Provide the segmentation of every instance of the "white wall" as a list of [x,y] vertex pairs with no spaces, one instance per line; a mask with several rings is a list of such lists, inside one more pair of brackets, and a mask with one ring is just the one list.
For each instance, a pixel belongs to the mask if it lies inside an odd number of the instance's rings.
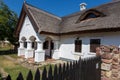
[[[59,52],[59,56],[65,58],[77,60],[75,59],[79,59],[79,58],[82,54],[82,58],[83,57],[93,56],[94,55],[90,53],[90,39],[101,39],[101,44],[104,45],[113,45],[120,46],[120,32],[108,32],[104,33],[96,33],[82,34],[65,36],[61,36],[59,42],[60,40]],[[35,36],[37,40],[43,40],[45,39],[47,35],[40,35],[37,33],[35,31],[32,24],[31,23],[28,17],[29,16],[26,16],[24,21],[23,26],[20,32],[20,36],[19,39],[22,39],[20,38],[25,37],[28,41],[31,36]],[[75,53],[74,50],[75,44],[74,46],[74,41],[78,36],[82,41],[82,52],[80,53]],[[59,39],[58,37],[57,39]]]
[[24,22],[22,26],[22,28],[20,32],[19,40],[23,37],[25,37],[28,41],[31,36],[37,37],[36,38],[36,40],[39,40],[38,36],[34,29],[32,24],[29,19],[28,16],[26,16]]
[[[120,46],[120,32],[113,32],[109,33],[111,32],[108,32],[104,33],[97,33],[83,34],[79,35],[81,34],[77,35],[67,36],[62,36],[61,39],[60,44],[61,42],[60,47],[60,54],[61,54],[60,56],[64,58],[73,59],[79,59],[79,56],[86,57],[95,56],[95,53],[90,53],[90,39],[101,39],[101,45],[111,45]],[[75,44],[74,46],[74,41],[78,36],[82,41],[82,53],[75,53],[74,50]]]
[[60,57],[71,59],[74,59],[74,54],[73,56],[74,48],[74,38],[62,38],[60,42],[60,48],[59,49],[60,53]]

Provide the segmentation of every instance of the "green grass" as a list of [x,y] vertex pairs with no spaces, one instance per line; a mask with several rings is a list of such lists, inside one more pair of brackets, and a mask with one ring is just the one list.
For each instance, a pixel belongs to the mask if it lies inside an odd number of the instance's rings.
[[18,54],[9,54],[9,56],[15,58],[15,59],[20,58],[16,55]]
[[[16,80],[17,77],[20,71],[23,75],[24,79],[25,79],[29,70],[29,69],[23,67],[17,63],[11,61],[7,59],[2,55],[0,57],[0,67],[2,67],[9,75],[10,73],[10,75],[12,79],[12,80]],[[34,75],[35,73],[35,71],[31,71],[33,72]]]
[[54,69],[54,65],[48,64],[46,65],[45,65],[41,67],[39,67],[40,70],[44,70],[44,68],[45,66],[48,72],[50,65],[52,68],[52,72]]
[[[23,75],[24,79],[26,79],[26,77],[29,71],[29,69],[21,66],[21,65],[12,61],[5,58],[4,55],[0,55],[0,67],[4,69],[5,71],[6,72],[11,76],[12,80],[16,80],[17,77],[20,71]],[[37,67],[41,70],[45,69],[44,68],[45,66],[48,72],[50,64],[48,64],[41,67]],[[14,58],[15,59],[20,58],[16,55],[18,54],[9,54],[9,56]],[[35,70],[32,70],[33,75],[35,75]],[[54,65],[50,65],[52,66],[52,72],[54,69]]]

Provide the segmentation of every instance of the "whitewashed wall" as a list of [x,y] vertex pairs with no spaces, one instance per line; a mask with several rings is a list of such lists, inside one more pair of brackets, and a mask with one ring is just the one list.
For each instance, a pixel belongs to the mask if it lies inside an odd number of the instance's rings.
[[[79,56],[82,56],[82,58],[86,57],[95,56],[95,53],[90,53],[90,39],[101,39],[101,45],[113,45],[120,46],[120,32],[105,32],[107,33],[103,32],[105,33],[96,33],[84,34],[78,35],[66,36],[62,36],[60,42],[61,43],[60,46],[59,51],[60,49],[60,56],[64,58],[72,59],[77,60],[75,59],[79,59]],[[82,41],[82,52],[80,53],[76,53],[74,52],[75,48],[74,50],[75,44],[74,46],[74,41],[78,36]]]
[[[113,45],[120,46],[120,32],[107,32],[105,33],[98,33],[82,34],[65,36],[55,37],[51,36],[53,40],[54,40],[58,39],[56,40],[60,41],[59,50],[58,48],[59,52],[60,53],[56,53],[59,54],[59,57],[70,59],[77,60],[75,59],[79,59],[80,56],[84,57],[88,57],[96,55],[94,53],[90,53],[90,39],[101,39],[101,44],[104,45]],[[21,28],[19,39],[22,39],[20,38],[25,37],[28,41],[31,36],[32,36],[36,37],[37,41],[44,40],[45,40],[46,37],[49,37],[49,35],[40,35],[37,33],[35,31],[32,24],[31,23],[28,17],[29,16],[26,16],[24,21],[22,29]],[[77,37],[79,37],[82,41],[82,52],[80,53],[75,53],[74,50],[75,50],[74,47],[75,47],[74,42]],[[53,55],[54,57],[54,54]]]
[[36,38],[36,40],[39,40],[38,36],[33,27],[33,26],[30,21],[28,17],[29,16],[26,16],[21,30],[20,33],[19,39],[22,39],[20,38],[25,37],[28,41],[31,36],[37,37]]

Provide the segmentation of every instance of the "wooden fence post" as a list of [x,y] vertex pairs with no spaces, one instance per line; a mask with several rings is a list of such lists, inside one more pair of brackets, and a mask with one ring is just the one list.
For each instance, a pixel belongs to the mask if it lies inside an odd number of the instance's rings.
[[24,80],[23,77],[22,73],[20,72],[16,80]]
[[48,72],[48,78],[49,80],[53,80],[52,71],[52,66],[50,65]]
[[37,69],[35,75],[34,80],[40,80],[40,72],[38,68]]
[[58,76],[59,74],[58,79],[58,80],[62,80],[62,68],[60,63],[58,69]]
[[7,80],[11,80],[11,76],[9,74],[6,79]]
[[31,71],[31,69],[28,73],[26,80],[33,80],[33,76]]
[[47,80],[47,71],[45,66],[44,69],[42,73],[42,80]]
[[53,80],[58,80],[58,69],[56,64],[54,67],[54,73]]

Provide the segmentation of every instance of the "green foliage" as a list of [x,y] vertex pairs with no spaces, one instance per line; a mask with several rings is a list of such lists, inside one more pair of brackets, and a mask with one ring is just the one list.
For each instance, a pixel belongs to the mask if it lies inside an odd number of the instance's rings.
[[0,39],[1,40],[3,41],[6,37],[8,40],[9,41],[14,45],[15,45],[17,40],[15,38],[13,35],[17,21],[18,19],[16,14],[7,7],[9,6],[6,5],[0,0],[0,36],[1,34]]

